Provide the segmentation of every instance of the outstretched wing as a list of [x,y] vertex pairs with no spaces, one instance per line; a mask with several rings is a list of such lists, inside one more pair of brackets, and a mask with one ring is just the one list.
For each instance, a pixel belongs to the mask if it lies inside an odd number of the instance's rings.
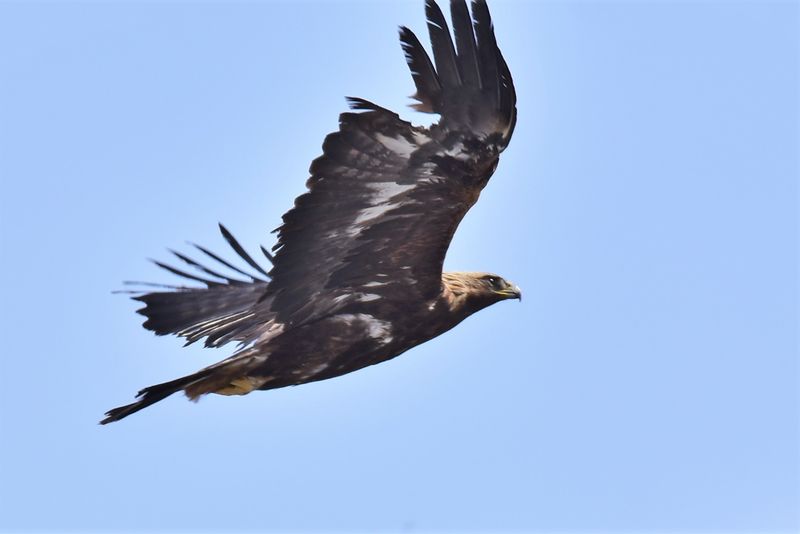
[[[231,263],[204,247],[194,244],[197,251],[219,263],[220,267],[211,267],[182,253],[171,251],[177,258],[200,274],[195,274],[155,260],[156,265],[184,279],[202,283],[206,287],[194,287],[128,282],[132,285],[149,288],[130,291],[134,299],[146,305],[137,311],[148,319],[142,325],[158,335],[174,334],[185,338],[187,345],[205,338],[205,346],[218,347],[234,340],[244,345],[269,332],[274,323],[270,323],[271,315],[262,313],[256,315],[254,306],[263,299],[269,282],[267,273],[244,249],[227,229],[220,224],[220,230],[225,239],[241,260],[258,273],[253,274]],[[262,251],[268,261],[272,262],[272,256],[262,247]],[[154,287],[161,289],[157,291],[149,291]]]
[[440,292],[442,264],[454,232],[495,169],[500,152],[507,146],[516,121],[515,96],[511,75],[496,44],[489,12],[484,1],[472,1],[473,22],[463,0],[450,2],[457,50],[454,46],[444,16],[432,0],[425,5],[436,68],[413,32],[401,27],[400,37],[416,86],[417,110],[441,114],[441,121],[429,129],[415,127],[392,112],[361,99],[349,99],[354,111],[340,115],[340,129],[324,139],[323,155],[311,164],[307,192],[296,199],[294,208],[284,215],[265,299],[260,305],[260,313],[272,313],[280,323],[300,324],[355,303],[390,297],[394,304],[432,298]]

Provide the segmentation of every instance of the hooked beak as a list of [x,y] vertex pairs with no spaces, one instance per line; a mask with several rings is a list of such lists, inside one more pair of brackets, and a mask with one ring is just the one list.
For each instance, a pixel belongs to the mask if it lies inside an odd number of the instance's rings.
[[517,286],[511,286],[510,284],[507,288],[499,292],[503,296],[508,299],[516,298],[521,302],[522,298],[522,294],[521,289]]
[[521,289],[517,286],[515,285],[513,290],[513,294],[515,298],[517,298],[520,303],[522,300],[522,294]]

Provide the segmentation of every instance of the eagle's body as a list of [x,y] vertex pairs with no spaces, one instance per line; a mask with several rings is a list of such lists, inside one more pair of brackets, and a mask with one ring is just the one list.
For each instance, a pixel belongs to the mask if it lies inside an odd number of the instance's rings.
[[491,177],[512,133],[516,119],[515,96],[510,74],[495,41],[488,10],[484,1],[473,0],[471,20],[464,0],[451,1],[455,48],[443,16],[433,0],[425,3],[436,69],[412,31],[401,27],[400,37],[417,89],[418,110],[441,114],[441,121],[430,128],[415,127],[392,112],[363,99],[348,99],[354,111],[340,115],[340,129],[325,139],[322,156],[312,162],[307,191],[283,217],[274,256],[261,248],[273,267],[267,273],[223,227],[221,231],[238,255],[259,274],[250,274],[198,245],[198,250],[247,279],[222,274],[178,252],[176,257],[204,274],[199,276],[157,263],[175,274],[204,283],[205,287],[170,287],[168,291],[147,292],[134,297],[147,305],[140,312],[148,318],[144,326],[160,335],[174,334],[215,347],[235,340],[241,347],[231,358],[176,380],[143,389],[135,403],[109,411],[102,423],[113,422],[181,390],[193,399],[207,393],[240,394],[332,378],[390,359],[448,330],[473,313],[500,300],[521,297],[518,289],[498,276],[485,273],[442,273],[443,260],[456,228]]
[[[376,304],[362,303],[343,308],[331,315],[310,324],[275,332],[269,343],[250,350],[254,359],[264,359],[257,374],[251,372],[249,378],[226,390],[216,390],[215,393],[240,394],[256,389],[271,389],[332,378],[394,358],[409,349],[433,338],[452,328],[477,310],[499,300],[490,298],[483,302],[462,302],[448,290],[429,301],[410,307],[398,302],[377,303],[378,299],[372,300]],[[208,383],[195,393],[194,388],[187,388],[187,393],[192,397],[205,393]],[[428,322],[420,324],[419,317],[429,318]]]

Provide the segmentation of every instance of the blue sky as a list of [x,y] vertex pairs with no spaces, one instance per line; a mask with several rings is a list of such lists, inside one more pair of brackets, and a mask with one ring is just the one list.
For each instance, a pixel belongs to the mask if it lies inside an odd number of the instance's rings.
[[125,280],[174,281],[147,262],[191,240],[222,251],[216,221],[225,222],[248,248],[272,244],[270,231],[303,188],[309,166],[349,95],[365,97],[420,121],[405,105],[413,89],[395,33],[401,23],[424,35],[423,2],[192,3],[154,2],[0,3],[0,279],[3,283],[0,378],[0,530],[441,532],[448,531],[787,532],[800,529],[798,438],[798,4],[790,2],[491,2],[497,35],[516,82],[520,117],[514,138],[481,200],[466,217],[448,254],[448,269],[496,271],[523,287],[526,299],[493,307],[394,361],[330,381],[238,398],[207,397],[195,405],[177,396],[113,426],[96,425],[104,410],[128,402],[139,388],[185,374],[228,355],[228,350],[181,349],[177,339],[157,338],[141,328],[136,303],[111,293]]

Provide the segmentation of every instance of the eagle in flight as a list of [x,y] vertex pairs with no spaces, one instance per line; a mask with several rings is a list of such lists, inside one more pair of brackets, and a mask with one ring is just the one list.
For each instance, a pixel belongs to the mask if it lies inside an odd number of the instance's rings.
[[416,88],[414,109],[440,115],[440,121],[428,128],[414,126],[391,111],[361,98],[348,98],[351,111],[339,116],[339,130],[325,137],[322,156],[312,162],[306,190],[283,217],[272,253],[260,247],[272,267],[267,271],[220,225],[223,236],[252,273],[195,244],[198,252],[222,266],[212,268],[179,252],[174,255],[199,274],[193,274],[156,261],[157,265],[183,278],[202,283],[203,287],[167,286],[136,292],[134,299],[143,302],[144,327],[159,335],[174,334],[185,338],[188,345],[202,339],[208,348],[238,341],[238,350],[229,358],[181,378],[142,389],[134,403],[108,411],[101,424],[117,421],[181,390],[192,400],[206,394],[239,395],[336,377],[392,358],[447,331],[472,314],[501,300],[522,298],[519,288],[493,273],[442,272],[446,252],[459,223],[478,197],[497,167],[499,156],[509,143],[516,121],[516,97],[511,75],[496,41],[486,1],[471,0],[471,14],[464,0],[450,1],[453,40],[442,12],[434,0],[427,0],[425,5],[434,63],[412,31],[401,26],[400,39]]

